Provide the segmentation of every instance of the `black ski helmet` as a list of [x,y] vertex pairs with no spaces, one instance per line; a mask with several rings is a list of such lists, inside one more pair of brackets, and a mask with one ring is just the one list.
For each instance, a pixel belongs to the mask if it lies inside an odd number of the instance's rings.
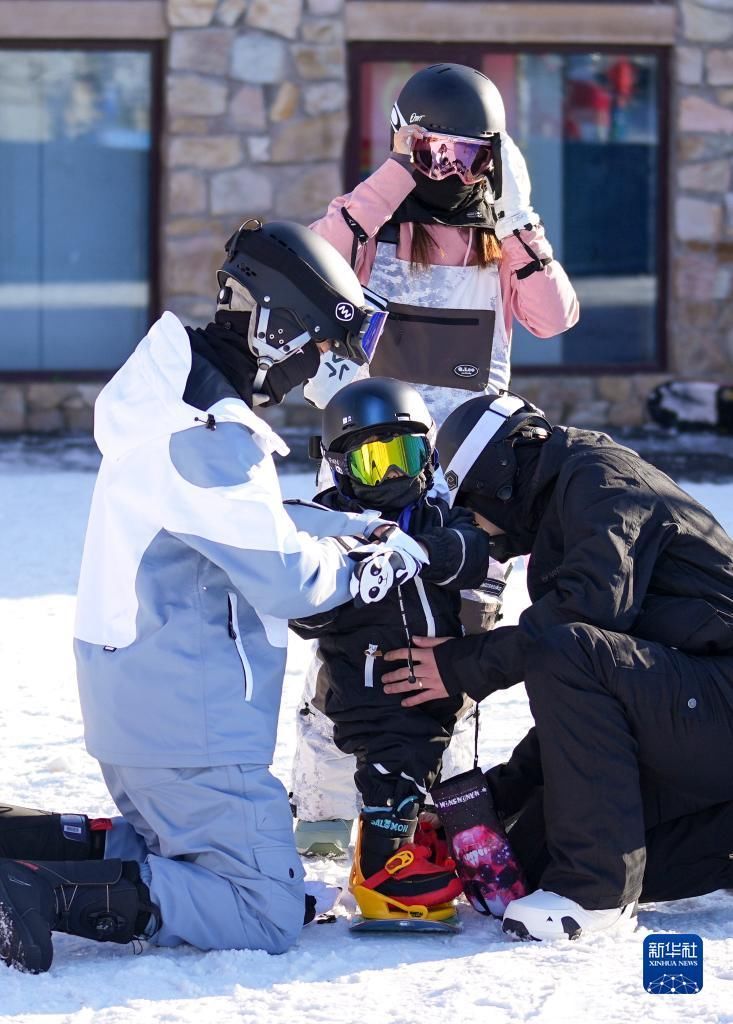
[[486,140],[507,127],[503,101],[498,89],[488,77],[474,68],[458,64],[442,63],[424,68],[413,75],[403,87],[392,109],[391,119],[392,135],[405,124],[416,124],[430,133],[439,133]]
[[323,451],[343,452],[359,441],[359,435],[365,435],[377,429],[391,430],[395,435],[410,433],[426,435],[432,453],[435,442],[435,424],[420,394],[408,384],[391,378],[376,377],[357,380],[347,385],[334,395],[328,403],[323,414],[321,442]]
[[[350,265],[332,245],[316,233],[296,223],[276,220],[263,225],[259,220],[248,220],[226,242],[227,257],[217,274],[220,289],[219,303],[226,302],[226,279],[233,278],[249,291],[258,307],[273,313],[278,310],[286,311],[309,336],[312,341],[330,341],[334,350],[358,363],[367,361],[360,340],[360,332],[367,322],[369,315],[360,283]],[[273,346],[273,352],[269,354],[273,363],[289,354],[284,346]],[[259,337],[267,341],[263,332]]]
[[540,409],[521,397],[507,393],[503,394],[486,393],[462,404],[448,416],[438,432],[437,449],[450,495],[450,503],[469,504],[468,496],[472,494],[491,500],[507,502],[513,497],[517,463],[514,447],[519,439],[545,441],[549,436],[553,428]]

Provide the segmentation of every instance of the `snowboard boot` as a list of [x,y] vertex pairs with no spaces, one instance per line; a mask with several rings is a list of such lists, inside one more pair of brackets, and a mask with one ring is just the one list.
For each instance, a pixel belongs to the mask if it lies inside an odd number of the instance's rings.
[[318,821],[307,821],[300,818],[296,825],[294,835],[297,851],[303,856],[317,856],[333,858],[343,857],[347,853],[351,836],[353,821],[348,819],[326,819]]
[[160,926],[159,910],[151,902],[148,887],[141,881],[138,863],[116,860],[76,862],[72,861],[51,862],[2,859],[0,863],[0,958],[9,965],[30,973],[48,972],[53,956],[51,931],[64,932],[90,939],[124,944],[143,936],[153,922],[155,932]]
[[60,861],[103,859],[107,832],[112,828],[112,820],[105,818],[90,818],[82,814],[58,814],[19,806],[0,804],[0,858]]
[[409,797],[396,808],[366,808],[359,817],[356,847],[348,886],[355,898],[364,918],[381,919],[416,918],[444,920],[454,917],[455,909],[452,902],[462,891],[461,883],[455,875],[452,860],[441,866],[431,861],[429,847],[413,842],[417,824],[418,810],[417,801]]

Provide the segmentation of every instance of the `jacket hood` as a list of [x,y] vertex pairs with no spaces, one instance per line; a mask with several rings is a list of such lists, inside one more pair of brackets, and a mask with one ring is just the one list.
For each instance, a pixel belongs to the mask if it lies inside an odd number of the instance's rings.
[[528,554],[531,550],[545,511],[550,501],[560,472],[569,459],[603,447],[620,447],[603,433],[560,426],[555,426],[547,440],[541,443],[515,447],[517,470],[514,480],[513,496],[507,501],[477,495],[470,505],[503,530],[506,536],[498,542],[496,557],[502,560],[521,554]]
[[287,454],[288,448],[264,421],[255,415],[243,401],[233,398],[223,398],[205,411],[182,401],[192,364],[191,345],[185,328],[174,314],[166,311],[149,331],[126,362],[102,390],[95,404],[94,435],[97,445],[105,458],[116,460],[153,439],[163,437],[194,426],[210,412],[219,420],[232,420],[242,422],[259,438],[262,449]]

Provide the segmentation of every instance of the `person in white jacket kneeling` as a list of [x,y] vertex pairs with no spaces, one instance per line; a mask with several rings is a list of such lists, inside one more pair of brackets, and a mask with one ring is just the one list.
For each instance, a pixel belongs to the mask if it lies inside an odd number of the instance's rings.
[[[341,605],[359,592],[363,568],[387,563],[400,579],[411,578],[426,559],[416,543],[373,513],[353,515],[296,504],[284,509],[272,454],[288,452],[283,442],[252,409],[274,403],[318,371],[320,350],[333,346],[352,359],[364,360],[361,338],[370,321],[361,286],[348,264],[323,238],[295,224],[247,222],[229,241],[219,280],[218,309],[213,324],[195,331],[166,311],[99,396],[95,412],[95,437],[103,458],[93,497],[80,576],[74,644],[87,750],[98,762],[121,817],[110,822],[15,809],[0,830],[0,958],[31,973],[46,971],[51,963],[53,930],[121,944],[141,935],[164,947],[187,942],[201,949],[258,949],[277,954],[290,948],[317,907],[305,890],[286,791],[270,772],[286,660],[287,620]],[[376,537],[384,543],[361,546],[365,561],[351,559],[338,536]],[[321,541],[309,533],[309,517],[318,522]]]

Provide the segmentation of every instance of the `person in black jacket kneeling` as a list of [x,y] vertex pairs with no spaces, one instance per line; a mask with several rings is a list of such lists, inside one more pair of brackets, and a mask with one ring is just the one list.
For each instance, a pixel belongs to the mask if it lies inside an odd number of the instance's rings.
[[[540,410],[517,396],[485,395],[469,401],[449,416],[438,435],[438,448],[455,507],[469,508],[492,537],[492,555],[500,560],[530,552],[527,580],[531,603],[515,625],[460,639],[416,639],[411,655],[420,692],[402,667],[383,676],[387,693],[404,695],[407,708],[465,692],[477,700],[524,680],[536,724],[505,764],[488,771],[488,780],[513,845],[536,891],[507,906],[503,930],[520,938],[555,939],[610,928],[632,917],[637,902],[685,898],[733,885],[733,542],[712,515],[664,474],[602,433],[550,425]],[[384,658],[404,662],[406,649],[395,649]]]
[[[348,384],[331,399],[324,412],[321,449],[334,474],[335,486],[316,496],[315,502],[342,511],[377,509],[384,519],[393,521],[421,544],[430,559],[413,579],[406,580],[377,603],[371,603],[370,584],[378,593],[384,584],[383,573],[365,585],[363,574],[360,597],[332,612],[290,622],[300,636],[317,638],[315,699],[334,724],[334,739],[339,750],[356,756],[355,781],[364,803],[349,884],[365,918],[415,917],[420,906],[438,921],[454,914],[450,902],[463,890],[450,865],[437,864],[426,856],[426,847],[413,842],[420,808],[439,771],[442,756],[465,700],[459,686],[453,694],[423,705],[418,712],[405,712],[399,700],[383,691],[384,651],[409,642],[412,634],[461,636],[461,589],[480,587],[489,567],[491,541],[468,510],[449,507],[445,500],[430,495],[435,467],[435,425],[419,393],[406,383],[386,378],[368,378]],[[411,673],[408,653],[405,672]]]

